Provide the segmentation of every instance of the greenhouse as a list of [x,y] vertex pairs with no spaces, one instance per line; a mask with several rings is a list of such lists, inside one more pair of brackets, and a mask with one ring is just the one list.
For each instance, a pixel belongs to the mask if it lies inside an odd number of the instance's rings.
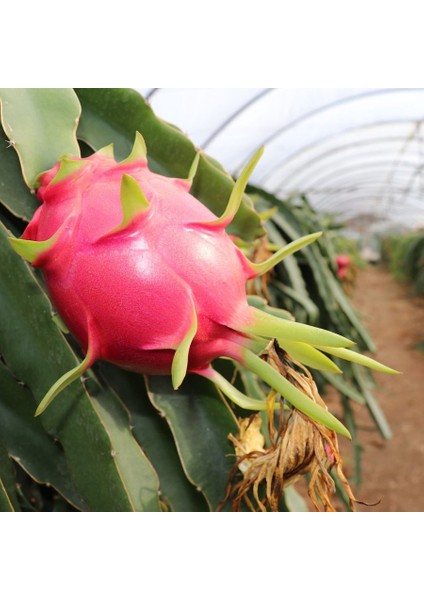
[[424,88],[290,88],[191,89],[187,88],[1,88],[0,193],[0,512],[374,512],[423,511],[424,470],[415,466],[423,460],[421,400],[424,383]]

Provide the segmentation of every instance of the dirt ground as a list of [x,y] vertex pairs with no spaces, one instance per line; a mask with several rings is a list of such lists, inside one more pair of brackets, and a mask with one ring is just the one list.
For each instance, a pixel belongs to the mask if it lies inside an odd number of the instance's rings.
[[[363,451],[362,456],[363,484],[354,490],[357,498],[369,502],[381,501],[378,505],[373,507],[358,506],[358,511],[399,512],[411,512],[424,511],[424,354],[419,352],[414,346],[424,339],[424,299],[412,296],[407,287],[394,281],[391,275],[382,266],[371,266],[359,273],[352,299],[377,346],[376,359],[401,371],[401,375],[393,376],[376,373],[375,378],[377,385],[373,392],[385,414],[393,433],[393,438],[388,441],[382,440],[365,408],[360,406],[356,412],[359,438]],[[349,444],[340,440],[347,472],[352,461]]]

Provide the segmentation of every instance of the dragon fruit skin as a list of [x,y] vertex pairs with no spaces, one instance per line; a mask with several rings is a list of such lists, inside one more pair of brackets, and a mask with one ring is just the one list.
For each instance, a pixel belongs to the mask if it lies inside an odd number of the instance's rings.
[[354,343],[337,334],[282,318],[273,311],[249,305],[246,293],[246,281],[263,274],[287,256],[316,240],[322,232],[305,236],[288,244],[262,263],[254,264],[246,258],[225,230],[237,212],[248,180],[262,153],[262,148],[251,158],[235,184],[224,214],[218,218],[189,192],[199,157],[195,159],[187,180],[168,178],[151,172],[148,167],[144,140],[138,132],[129,158],[118,164],[109,146],[86,158],[64,158],[40,177],[37,195],[41,203],[21,239],[10,238],[11,245],[22,257],[41,269],[54,306],[85,352],[84,360],[55,383],[40,402],[35,415],[40,415],[60,392],[100,358],[127,369],[146,374],[171,374],[174,387],[180,386],[188,371],[208,378],[233,402],[248,410],[265,410],[269,408],[264,399],[252,399],[230,384],[210,365],[216,357],[230,358],[253,372],[304,414],[335,431],[350,437],[348,430],[330,413],[318,405],[257,355],[273,338],[293,358],[308,366],[339,373],[340,369],[323,352],[387,372],[396,372],[347,348]]
[[337,275],[342,282],[347,277],[350,265],[351,265],[351,260],[349,256],[345,255],[339,255],[336,257]]
[[[41,269],[54,305],[70,330],[86,352],[90,349],[92,360],[103,359],[135,371],[151,374],[170,374],[175,351],[192,324],[194,311],[197,317],[197,331],[190,348],[188,371],[198,370],[208,365],[214,358],[227,354],[226,347],[230,341],[241,340],[244,336],[230,329],[235,314],[247,315],[248,307],[245,290],[246,279],[256,274],[221,226],[209,228],[199,224],[216,220],[216,216],[187,192],[187,181],[171,179],[154,174],[148,168],[145,160],[139,159],[129,164],[117,164],[114,159],[99,153],[83,160],[81,169],[55,184],[58,165],[42,175],[37,196],[42,203],[24,233],[23,240],[45,241],[60,232],[52,247],[41,255],[33,264]],[[123,175],[130,175],[139,184],[150,206],[136,215],[124,229],[116,231],[122,221],[120,190]]]
[[351,261],[350,257],[346,255],[339,255],[336,257],[336,261],[337,267],[346,267],[350,265]]

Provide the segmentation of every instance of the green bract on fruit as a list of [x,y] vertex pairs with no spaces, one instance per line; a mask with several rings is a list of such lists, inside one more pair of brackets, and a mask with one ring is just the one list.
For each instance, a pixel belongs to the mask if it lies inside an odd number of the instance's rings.
[[37,195],[41,203],[21,239],[10,240],[15,250],[41,270],[54,305],[85,353],[83,362],[56,382],[39,405],[38,415],[64,387],[77,378],[98,359],[109,361],[126,369],[147,374],[171,374],[175,389],[179,387],[188,371],[211,379],[232,401],[251,410],[264,409],[264,402],[246,397],[212,368],[211,364],[217,357],[227,357],[250,369],[301,411],[338,432],[349,435],[341,423],[290,383],[257,355],[275,337],[280,346],[296,359],[309,366],[339,372],[338,368],[323,352],[389,372],[393,371],[346,348],[353,343],[337,334],[279,318],[250,305],[246,295],[246,282],[270,269],[286,256],[317,239],[321,233],[311,234],[284,247],[263,264],[254,264],[248,260],[225,231],[239,208],[247,181],[262,153],[262,148],[252,158],[236,183],[224,214],[218,218],[189,192],[196,167],[196,160],[187,180],[167,178],[148,170],[144,139],[137,133],[133,150],[127,160],[117,163],[110,146],[85,159],[65,158],[40,177]]

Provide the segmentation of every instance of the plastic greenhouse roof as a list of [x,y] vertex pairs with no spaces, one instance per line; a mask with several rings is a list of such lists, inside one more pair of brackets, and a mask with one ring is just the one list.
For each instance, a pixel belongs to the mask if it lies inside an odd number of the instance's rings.
[[236,176],[251,154],[261,145],[265,145],[265,153],[249,181],[283,199],[294,194],[306,194],[314,207],[319,210],[336,213],[341,221],[359,223],[368,228],[384,228],[391,226],[414,228],[424,226],[424,88],[291,89],[271,88],[240,89],[138,88],[139,92],[148,99],[157,115],[181,128],[197,146],[221,162],[228,171]]

